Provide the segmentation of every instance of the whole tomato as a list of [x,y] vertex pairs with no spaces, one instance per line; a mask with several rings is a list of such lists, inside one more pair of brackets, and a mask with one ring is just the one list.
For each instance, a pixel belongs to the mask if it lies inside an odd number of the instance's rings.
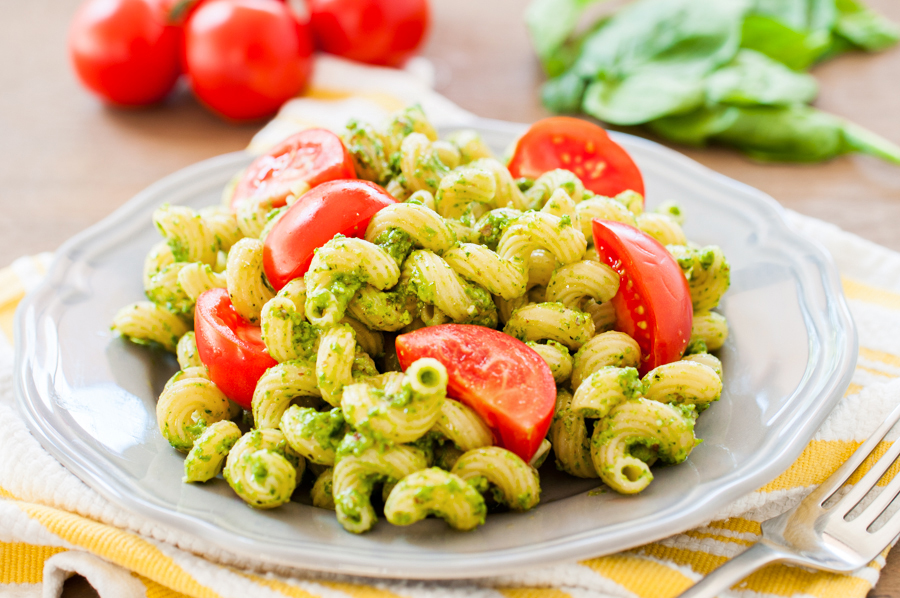
[[80,7],[70,27],[68,43],[70,57],[81,82],[94,93],[110,103],[126,106],[137,106],[151,104],[162,100],[172,89],[180,74],[180,56],[181,40],[178,29],[167,24],[164,7],[156,0],[89,0]]
[[214,111],[229,119],[238,121],[259,119],[273,114],[284,102],[297,94],[306,84],[311,71],[313,46],[308,23],[299,22],[284,3],[274,0],[213,0],[200,4],[185,24],[185,63],[193,90],[198,99]]
[[428,0],[309,0],[308,4],[311,15],[311,21],[317,44],[323,50],[349,59],[367,63],[392,66],[400,64],[414,53],[426,35],[430,19]]

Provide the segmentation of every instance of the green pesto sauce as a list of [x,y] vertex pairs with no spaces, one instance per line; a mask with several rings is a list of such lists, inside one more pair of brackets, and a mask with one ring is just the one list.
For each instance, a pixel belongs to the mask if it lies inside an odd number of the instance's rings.
[[415,243],[410,235],[404,231],[398,228],[391,228],[378,236],[373,243],[384,249],[400,266],[405,261],[409,254],[415,246]]

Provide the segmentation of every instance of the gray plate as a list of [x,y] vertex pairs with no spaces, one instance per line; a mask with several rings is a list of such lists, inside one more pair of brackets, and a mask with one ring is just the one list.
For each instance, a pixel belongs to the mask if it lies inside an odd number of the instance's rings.
[[[141,268],[146,251],[159,239],[150,219],[154,209],[165,202],[200,207],[216,203],[225,182],[252,158],[244,153],[228,154],[193,165],[152,185],[107,219],[64,244],[44,284],[24,300],[17,315],[17,398],[30,428],[47,450],[108,500],[133,513],[187,531],[241,555],[290,566],[363,575],[422,579],[477,577],[565,560],[611,553],[659,539],[700,524],[731,501],[764,485],[792,463],[849,385],[857,354],[856,335],[833,262],[823,249],[787,228],[780,205],[760,192],[715,173],[658,144],[626,135],[615,135],[643,170],[650,206],[671,198],[686,207],[686,234],[696,243],[721,245],[732,266],[732,285],[719,308],[728,318],[732,334],[720,353],[726,374],[723,398],[701,417],[696,432],[704,441],[681,466],[655,468],[655,481],[639,496],[621,496],[611,492],[590,492],[598,483],[558,475],[551,466],[542,468],[543,502],[531,512],[492,514],[478,530],[459,534],[433,518],[403,529],[380,522],[372,532],[358,537],[342,530],[333,513],[295,502],[269,512],[248,508],[220,478],[204,485],[181,484],[183,456],[169,447],[156,428],[155,401],[165,381],[177,368],[174,359],[117,339],[108,329],[117,308],[142,297]],[[478,126],[490,144],[502,149],[524,126],[483,120]]]

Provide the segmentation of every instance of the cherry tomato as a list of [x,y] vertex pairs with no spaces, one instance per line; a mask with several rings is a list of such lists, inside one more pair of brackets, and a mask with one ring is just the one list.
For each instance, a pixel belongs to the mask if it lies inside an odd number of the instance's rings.
[[641,375],[658,366],[680,359],[690,339],[693,314],[691,298],[687,281],[674,257],[656,240],[634,227],[618,222],[597,219],[593,221],[593,234],[599,258],[620,274],[620,288],[613,301],[616,312],[618,329],[632,337],[639,344],[642,354]]
[[548,171],[559,168],[567,169],[575,173],[588,189],[599,195],[612,197],[625,190],[631,190],[644,195],[644,185],[640,171],[626,151],[610,139],[606,131],[599,126],[584,120],[570,117],[551,117],[535,123],[517,143],[514,154],[509,163],[509,169],[513,176],[535,178]]
[[259,379],[266,370],[278,363],[269,355],[261,337],[261,329],[244,320],[233,307],[226,289],[218,288],[202,293],[195,304],[195,333],[199,357],[209,370],[210,377],[226,396],[246,409],[250,409],[254,390]]
[[88,0],[78,11],[70,27],[68,43],[70,57],[80,80],[90,90],[108,102],[124,106],[138,106],[152,104],[161,100],[172,90],[180,74],[181,39],[177,28],[167,25],[163,7],[155,0]]
[[305,274],[309,267],[315,250],[339,234],[347,236],[362,237],[373,215],[383,208],[397,201],[376,183],[359,180],[337,180],[320,184],[299,198],[285,213],[268,234],[264,242],[263,263],[267,277],[274,288],[279,290],[292,280]]
[[259,119],[273,114],[284,102],[297,94],[305,85],[311,72],[313,44],[308,24],[298,22],[285,4],[276,0],[211,0],[200,5],[189,18],[185,27],[185,61],[193,90],[198,99],[214,111],[228,119],[238,121]]
[[550,426],[556,402],[556,385],[548,365],[535,351],[517,339],[492,329],[471,325],[449,324],[424,328],[396,337],[396,348],[400,364],[405,369],[419,358],[430,357],[439,360],[448,370],[448,396],[456,398],[477,412],[499,439],[501,445],[528,462],[538,449]]
[[351,156],[338,136],[326,129],[307,129],[288,138],[272,149],[252,162],[237,185],[231,204],[233,208],[240,202],[251,197],[272,200],[275,207],[283,206],[297,183],[305,182],[312,188],[326,181],[338,179],[355,179],[356,175]]
[[310,0],[308,4],[311,14],[311,22],[318,47],[327,52],[361,62],[392,66],[398,65],[414,54],[424,38],[429,27],[430,15],[427,0]]

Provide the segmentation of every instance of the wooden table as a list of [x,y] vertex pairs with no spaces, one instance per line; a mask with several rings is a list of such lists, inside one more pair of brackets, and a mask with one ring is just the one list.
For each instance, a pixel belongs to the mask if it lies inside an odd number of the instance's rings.
[[[194,162],[245,146],[259,125],[232,126],[207,113],[183,90],[161,106],[149,110],[129,111],[107,109],[79,87],[66,59],[65,44],[66,29],[79,0],[36,0],[6,3],[0,25],[0,71],[3,83],[0,95],[0,267],[22,255],[51,250],[77,232],[102,219],[151,182]],[[546,115],[537,98],[542,74],[533,56],[522,19],[526,0],[432,0],[435,23],[424,53],[437,67],[437,90],[470,111],[488,117],[527,122]],[[761,165],[727,149],[679,149],[712,169],[766,191],[787,207],[834,223],[872,241],[900,251],[900,169],[869,157],[850,156],[817,165]],[[877,55],[848,54],[815,70],[822,87],[818,107],[846,116],[900,144],[900,47]],[[881,582],[868,596],[900,598],[900,551],[893,552]],[[900,4],[894,0],[867,0],[871,6],[900,22]],[[89,596],[93,594],[83,580],[68,583],[65,596]]]

